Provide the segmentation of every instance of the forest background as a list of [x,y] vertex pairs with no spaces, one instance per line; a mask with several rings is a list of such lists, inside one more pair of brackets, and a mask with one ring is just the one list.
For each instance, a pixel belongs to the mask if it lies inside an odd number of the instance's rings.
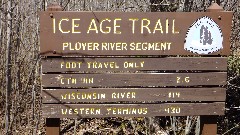
[[[56,2],[62,7],[64,11],[100,11],[123,12],[204,12],[211,4],[212,0],[56,0],[0,0],[0,135],[5,134],[17,134],[21,135],[26,134],[45,134],[45,120],[41,115],[41,78],[41,67],[39,49],[39,11],[45,11],[50,3]],[[161,117],[129,118],[79,119],[63,119],[61,122],[61,134],[151,134],[195,134],[199,133],[199,129],[195,126],[199,121],[199,117],[189,117]],[[239,0],[215,0],[226,11],[234,11],[232,27],[231,42],[231,55],[228,60],[228,79],[226,109],[226,116],[218,116],[218,134],[229,135],[239,135],[240,133],[240,67],[240,4]]]

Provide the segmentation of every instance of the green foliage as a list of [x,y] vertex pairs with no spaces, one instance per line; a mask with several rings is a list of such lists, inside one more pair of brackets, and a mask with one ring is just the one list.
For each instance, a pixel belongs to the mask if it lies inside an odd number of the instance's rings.
[[229,70],[238,74],[240,74],[240,55],[232,55],[228,57],[228,68]]

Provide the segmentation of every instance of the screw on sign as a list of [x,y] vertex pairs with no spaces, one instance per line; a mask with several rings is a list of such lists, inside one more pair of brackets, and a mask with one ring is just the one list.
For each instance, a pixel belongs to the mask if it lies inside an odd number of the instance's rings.
[[[40,17],[41,31],[40,35],[41,39],[40,51],[42,56],[48,56],[42,59],[43,116],[47,121],[47,134],[59,134],[60,118],[90,118],[113,117],[136,117],[169,116],[186,116],[201,115],[201,126],[203,134],[216,134],[216,115],[224,115],[226,93],[227,65],[227,57],[230,53],[230,39],[232,12],[226,12],[215,3],[207,9],[208,12],[175,13],[163,12],[146,13],[96,12],[64,12],[61,7],[55,4],[49,6],[48,10],[40,13]],[[183,57],[171,57],[171,55],[183,55]],[[208,120],[210,117],[213,121]]]

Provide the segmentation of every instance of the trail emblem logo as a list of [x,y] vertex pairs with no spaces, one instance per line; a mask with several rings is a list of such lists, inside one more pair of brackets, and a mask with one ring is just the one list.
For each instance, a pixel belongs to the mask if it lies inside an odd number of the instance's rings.
[[184,49],[189,51],[193,53],[200,54],[210,54],[214,52],[216,52],[223,48],[223,37],[221,28],[220,28],[216,22],[210,18],[206,16],[205,16],[201,18],[200,18],[191,25],[187,32],[184,45]]

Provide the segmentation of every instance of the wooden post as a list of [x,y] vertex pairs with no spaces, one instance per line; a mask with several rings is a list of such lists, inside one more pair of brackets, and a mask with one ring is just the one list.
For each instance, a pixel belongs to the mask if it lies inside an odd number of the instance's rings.
[[200,132],[201,130],[200,134],[203,135],[216,135],[217,133],[217,116],[200,116],[200,124],[201,122],[200,127]]
[[[200,134],[203,135],[216,135],[217,133],[217,116],[200,116]],[[208,12],[217,12],[224,11],[224,9],[216,3],[214,1],[211,6],[207,8],[206,12],[207,11]]]
[[209,12],[217,12],[224,11],[224,9],[216,3],[214,3],[209,7],[208,7],[206,11]]
[[[60,118],[46,118],[46,135],[60,135]],[[47,8],[47,11],[62,11],[62,7],[58,5],[58,4],[54,2],[55,3],[51,3]],[[53,15],[52,13],[51,15]]]
[[46,118],[46,135],[60,135],[60,118]]
[[62,11],[62,7],[60,6],[55,2],[53,3],[52,3],[47,7],[47,11]]

